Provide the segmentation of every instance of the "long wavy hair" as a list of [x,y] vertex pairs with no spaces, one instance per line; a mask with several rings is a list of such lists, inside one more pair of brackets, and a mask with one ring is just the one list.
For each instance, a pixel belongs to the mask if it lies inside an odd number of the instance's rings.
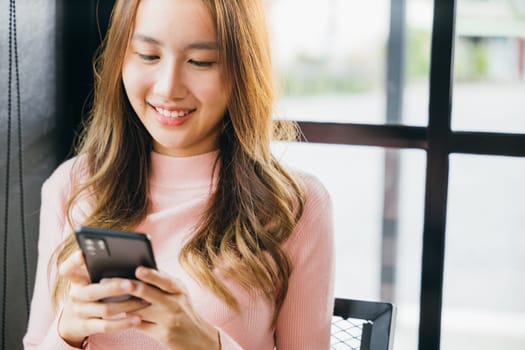
[[[286,295],[291,268],[289,259],[282,248],[302,214],[304,202],[302,184],[273,157],[270,146],[272,139],[294,139],[297,129],[294,123],[272,120],[274,93],[270,53],[263,4],[258,0],[201,0],[207,5],[215,22],[221,62],[225,78],[232,87],[232,94],[223,119],[219,153],[221,163],[216,191],[212,195],[206,211],[201,217],[194,234],[182,249],[180,260],[188,271],[234,309],[239,310],[238,301],[215,271],[249,291],[261,292],[274,306],[274,324]],[[78,159],[76,171],[76,185],[67,205],[68,221],[73,224],[72,212],[81,197],[88,192],[92,210],[82,225],[128,230],[133,230],[147,217],[149,206],[148,184],[151,144],[151,137],[131,107],[124,90],[122,80],[122,65],[140,0],[117,0],[113,10],[108,31],[94,64],[95,83],[93,108],[77,146]],[[78,249],[74,235],[69,235],[57,249],[51,262],[58,265]],[[54,283],[53,298],[55,305],[65,296],[68,286],[64,279],[57,275]]]

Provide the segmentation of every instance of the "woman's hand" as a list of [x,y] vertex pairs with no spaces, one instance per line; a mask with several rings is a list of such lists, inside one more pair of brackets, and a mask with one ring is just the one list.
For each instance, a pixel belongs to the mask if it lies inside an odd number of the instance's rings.
[[141,322],[140,318],[129,313],[143,308],[149,304],[136,298],[118,302],[99,302],[100,299],[129,293],[134,287],[133,283],[129,280],[114,278],[91,284],[90,280],[81,252],[75,252],[59,266],[59,274],[71,283],[69,292],[66,298],[58,324],[59,335],[68,343],[79,348],[84,338],[94,333],[106,332],[126,329],[136,326]]
[[142,322],[134,328],[149,336],[170,349],[203,349],[207,350],[220,349],[220,344],[218,332],[215,328],[204,320],[194,311],[185,288],[180,282],[165,273],[156,270],[142,267],[136,269],[136,276],[141,281],[134,281],[133,288],[129,293],[150,303],[152,305],[129,314],[141,317]]

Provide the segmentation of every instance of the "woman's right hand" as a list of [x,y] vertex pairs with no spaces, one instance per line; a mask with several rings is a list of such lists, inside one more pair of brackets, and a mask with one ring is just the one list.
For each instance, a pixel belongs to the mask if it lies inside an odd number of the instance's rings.
[[135,298],[123,301],[113,302],[101,302],[100,299],[125,294],[131,291],[133,287],[130,280],[115,278],[104,280],[99,283],[91,283],[82,254],[79,250],[73,254],[60,265],[59,273],[65,280],[70,282],[70,288],[63,305],[62,311],[58,323],[58,333],[71,346],[80,347],[83,339],[92,334],[126,329],[139,325],[142,320],[137,316],[127,316],[131,312],[136,311],[148,305],[145,301]]

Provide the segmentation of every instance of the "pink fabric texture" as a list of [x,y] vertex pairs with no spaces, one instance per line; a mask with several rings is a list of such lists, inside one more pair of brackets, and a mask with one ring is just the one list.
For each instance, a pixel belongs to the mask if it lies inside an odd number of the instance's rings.
[[[223,279],[239,301],[241,312],[234,311],[208,289],[204,287],[181,267],[178,259],[183,243],[194,232],[194,228],[216,186],[217,178],[213,173],[218,151],[191,157],[177,158],[151,153],[150,191],[152,206],[146,219],[135,231],[150,234],[158,268],[183,281],[195,308],[203,318],[219,330],[222,349],[230,350],[316,350],[329,349],[331,316],[333,307],[334,256],[331,199],[325,188],[314,176],[300,172],[296,172],[306,186],[306,201],[304,213],[291,236],[283,245],[291,260],[292,266],[288,292],[275,327],[271,327],[272,305],[261,295],[247,292],[232,281]],[[71,173],[76,160],[72,159],[59,166],[43,185],[40,224],[37,271],[28,327],[24,340],[24,349],[54,350],[71,349],[59,336],[57,330],[57,313],[52,309],[50,292],[56,268],[50,271],[51,280],[48,279],[48,263],[51,255],[57,246],[73,230],[66,220],[65,206],[71,191]],[[88,349],[132,350],[137,349],[164,349],[156,341],[133,329],[123,331],[95,334],[89,336]],[[73,215],[75,223],[80,223],[89,212],[89,204],[86,198],[75,207]]]

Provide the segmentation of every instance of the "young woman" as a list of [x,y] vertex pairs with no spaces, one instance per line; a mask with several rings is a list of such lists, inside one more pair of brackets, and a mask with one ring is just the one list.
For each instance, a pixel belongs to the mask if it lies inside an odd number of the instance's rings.
[[[316,178],[298,171],[286,170],[270,152],[271,137],[285,134],[285,123],[277,125],[271,119],[273,98],[272,75],[262,4],[257,0],[117,0],[101,55],[96,63],[95,104],[76,157],[63,163],[43,185],[38,266],[29,325],[24,341],[25,349],[193,349],[316,350],[329,348],[333,282],[333,245],[331,203],[327,192]],[[72,232],[77,225],[136,231],[150,234],[159,270],[137,267],[135,280],[113,278],[91,284]],[[137,297],[125,301],[101,302],[100,299],[125,293]]]

